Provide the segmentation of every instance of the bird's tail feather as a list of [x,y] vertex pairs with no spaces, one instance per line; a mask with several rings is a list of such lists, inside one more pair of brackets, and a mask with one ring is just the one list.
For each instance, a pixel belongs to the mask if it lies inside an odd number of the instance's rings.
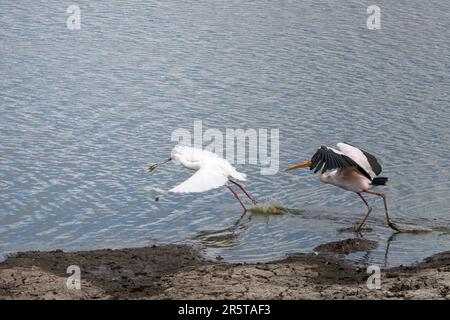
[[373,179],[371,183],[373,185],[386,185],[386,184],[388,180],[388,178],[386,177],[377,177],[373,178]]

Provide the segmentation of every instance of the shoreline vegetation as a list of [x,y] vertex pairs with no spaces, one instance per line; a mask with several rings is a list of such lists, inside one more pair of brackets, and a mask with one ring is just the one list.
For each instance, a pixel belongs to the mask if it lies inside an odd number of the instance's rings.
[[[187,245],[162,245],[139,248],[94,250],[90,251],[64,252],[60,250],[45,252],[41,251],[21,252],[10,256],[0,264],[0,299],[450,299],[450,250],[430,257],[413,266],[403,266],[386,269],[381,269],[381,289],[368,289],[367,284],[368,274],[365,267],[347,261],[344,255],[336,253],[348,251],[349,247],[356,245],[370,246],[374,244],[348,239],[338,243],[333,243],[328,247],[335,253],[327,252],[327,247],[321,246],[317,253],[294,255],[281,260],[264,263],[232,263],[205,260],[197,250]],[[66,269],[72,265],[79,265],[81,273],[81,289],[68,289],[66,284],[69,276]]]

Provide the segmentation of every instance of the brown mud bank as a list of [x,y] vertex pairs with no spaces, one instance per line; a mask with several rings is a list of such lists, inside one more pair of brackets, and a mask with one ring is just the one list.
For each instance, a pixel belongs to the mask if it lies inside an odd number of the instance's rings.
[[[348,240],[318,247],[317,254],[298,254],[282,260],[265,263],[239,264],[206,261],[192,247],[181,245],[167,245],[113,250],[109,249],[73,252],[54,251],[46,252],[28,252],[15,254],[0,264],[0,299],[450,299],[450,252],[444,252],[428,258],[415,266],[381,269],[381,289],[368,289],[366,268],[349,263],[342,255],[357,250],[354,246],[370,247],[375,244],[349,238]],[[66,284],[68,276],[66,272],[69,265],[76,265],[80,267],[81,275],[81,289],[68,289]],[[341,255],[330,255],[330,251]]]

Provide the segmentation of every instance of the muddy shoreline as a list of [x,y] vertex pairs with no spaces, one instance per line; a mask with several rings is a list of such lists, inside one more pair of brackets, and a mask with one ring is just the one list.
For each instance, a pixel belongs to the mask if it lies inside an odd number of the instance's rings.
[[[414,266],[393,268],[381,270],[381,289],[367,289],[367,275],[365,268],[351,263],[344,259],[345,254],[353,251],[355,246],[372,246],[372,244],[349,239],[338,243],[332,243],[327,247],[322,246],[318,253],[306,254],[297,254],[282,260],[265,263],[236,264],[205,260],[197,250],[185,245],[166,245],[113,250],[107,249],[89,251],[65,252],[59,250],[46,252],[37,251],[18,253],[9,257],[0,264],[0,299],[450,299],[450,251],[435,255]],[[67,267],[71,265],[78,265],[81,270],[81,290],[67,289]]]

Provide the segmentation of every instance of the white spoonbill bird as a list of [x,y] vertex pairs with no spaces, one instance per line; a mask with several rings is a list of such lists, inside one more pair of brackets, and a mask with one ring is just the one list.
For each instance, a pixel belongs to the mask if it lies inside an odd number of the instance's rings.
[[383,198],[386,219],[389,226],[394,230],[399,231],[398,226],[390,220],[388,213],[386,197],[384,193],[369,191],[375,186],[384,186],[389,178],[383,177],[378,177],[382,170],[381,166],[375,157],[366,151],[345,143],[337,143],[338,150],[325,146],[321,146],[316,152],[310,160],[300,164],[288,167],[286,170],[290,170],[298,168],[306,168],[315,169],[314,173],[319,173],[319,178],[321,182],[333,185],[349,191],[356,192],[368,208],[368,212],[360,223],[355,227],[356,231],[360,231],[365,223],[371,212],[372,208],[362,194],[363,193],[371,194],[379,196]]
[[[180,193],[193,193],[206,191],[223,186],[228,182],[232,183],[241,189],[247,197],[251,200],[254,205],[257,201],[246,191],[242,185],[234,180],[246,181],[246,175],[237,171],[228,161],[209,151],[196,148],[178,145],[173,150],[170,158],[162,163],[150,165],[148,169],[151,173],[157,166],[172,160],[179,163],[186,168],[196,171],[191,177],[177,186],[169,190],[169,192]],[[246,212],[247,209],[235,191],[228,184],[227,187],[238,201]]]

